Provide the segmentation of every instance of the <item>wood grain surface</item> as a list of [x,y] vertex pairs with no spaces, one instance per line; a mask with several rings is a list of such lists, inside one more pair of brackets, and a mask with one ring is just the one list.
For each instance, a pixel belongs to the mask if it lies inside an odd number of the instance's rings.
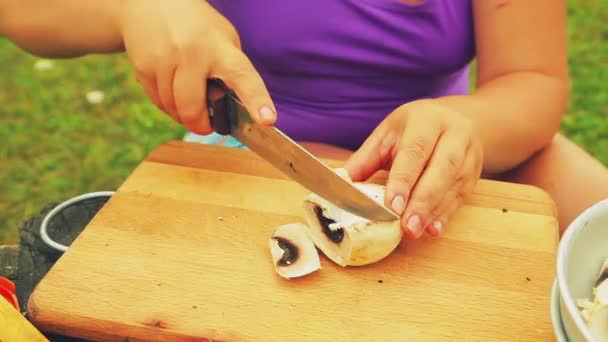
[[[558,230],[554,204],[543,191],[529,186],[480,180],[470,201],[458,211],[446,227],[442,238],[405,241],[387,258],[375,264],[362,267],[341,268],[322,255],[322,269],[306,277],[290,280],[278,277],[272,266],[268,245],[272,230],[279,225],[303,220],[302,199],[309,192],[249,151],[171,141],[160,146],[133,172],[36,288],[30,300],[31,319],[41,330],[98,340],[119,341],[554,341],[549,312]],[[380,173],[372,181],[382,183],[387,175]],[[333,166],[339,166],[341,161],[327,161]]]
[[48,342],[48,340],[14,307],[6,300],[0,296],[0,342]]

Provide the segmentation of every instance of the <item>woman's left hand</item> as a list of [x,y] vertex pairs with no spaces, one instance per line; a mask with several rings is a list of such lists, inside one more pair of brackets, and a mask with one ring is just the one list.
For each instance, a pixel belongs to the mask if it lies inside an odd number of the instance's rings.
[[472,191],[481,174],[483,162],[483,150],[481,142],[476,133],[471,119],[433,100],[419,100],[400,106],[383,121],[349,159],[345,165],[353,181],[363,181],[381,169],[389,170],[385,200],[386,205],[394,210],[401,218],[401,225],[407,238],[414,239],[420,237],[425,230],[434,237],[440,234],[449,217],[462,203]]

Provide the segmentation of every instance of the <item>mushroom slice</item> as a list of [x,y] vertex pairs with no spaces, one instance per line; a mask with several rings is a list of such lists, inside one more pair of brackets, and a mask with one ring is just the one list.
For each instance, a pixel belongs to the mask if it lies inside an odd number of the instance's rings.
[[590,314],[588,325],[590,329],[592,334],[596,337],[598,341],[608,341],[608,306],[603,305],[595,308]]
[[303,276],[318,270],[321,268],[319,255],[313,242],[307,233],[308,229],[303,223],[291,223],[277,227],[274,231],[269,241],[269,247],[275,271],[281,276],[287,279]]
[[[595,294],[595,298],[597,302],[601,305],[608,305],[608,279],[606,279],[598,285],[594,290]],[[608,326],[608,321],[606,323]]]
[[607,258],[602,265],[596,277],[595,283],[595,287],[597,287],[602,283],[608,278],[608,258]]
[[[311,230],[310,235],[315,245],[331,260],[341,266],[360,266],[376,262],[388,256],[398,245],[402,238],[402,232],[399,220],[384,222],[374,222],[351,213],[340,208],[316,194],[311,192],[304,200],[304,206],[305,216]],[[355,182],[353,185],[370,197],[382,203],[384,196],[385,186],[375,184]],[[350,181],[347,175],[340,175]]]

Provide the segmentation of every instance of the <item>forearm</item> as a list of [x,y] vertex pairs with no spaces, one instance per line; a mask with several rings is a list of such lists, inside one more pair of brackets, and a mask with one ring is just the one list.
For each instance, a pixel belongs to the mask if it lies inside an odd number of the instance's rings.
[[0,33],[28,52],[45,57],[69,57],[78,56],[90,53],[106,53],[122,51],[123,45],[119,26],[119,10],[124,0],[56,0],[52,1],[38,0],[0,0]]
[[444,97],[437,100],[443,104],[471,118],[484,146],[484,174],[494,174],[504,172],[516,166],[550,143],[559,129],[560,123],[567,104],[569,85],[566,79],[533,72],[517,72],[504,75],[486,83],[470,95]]

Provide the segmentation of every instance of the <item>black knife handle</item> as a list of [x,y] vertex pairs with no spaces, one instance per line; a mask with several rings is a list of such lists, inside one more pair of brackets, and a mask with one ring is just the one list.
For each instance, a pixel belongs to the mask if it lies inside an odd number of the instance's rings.
[[210,119],[210,123],[215,132],[222,135],[228,135],[232,132],[232,127],[236,119],[237,104],[234,99],[235,95],[233,91],[228,88],[220,79],[212,78],[207,80],[207,90],[206,95],[207,107]]

